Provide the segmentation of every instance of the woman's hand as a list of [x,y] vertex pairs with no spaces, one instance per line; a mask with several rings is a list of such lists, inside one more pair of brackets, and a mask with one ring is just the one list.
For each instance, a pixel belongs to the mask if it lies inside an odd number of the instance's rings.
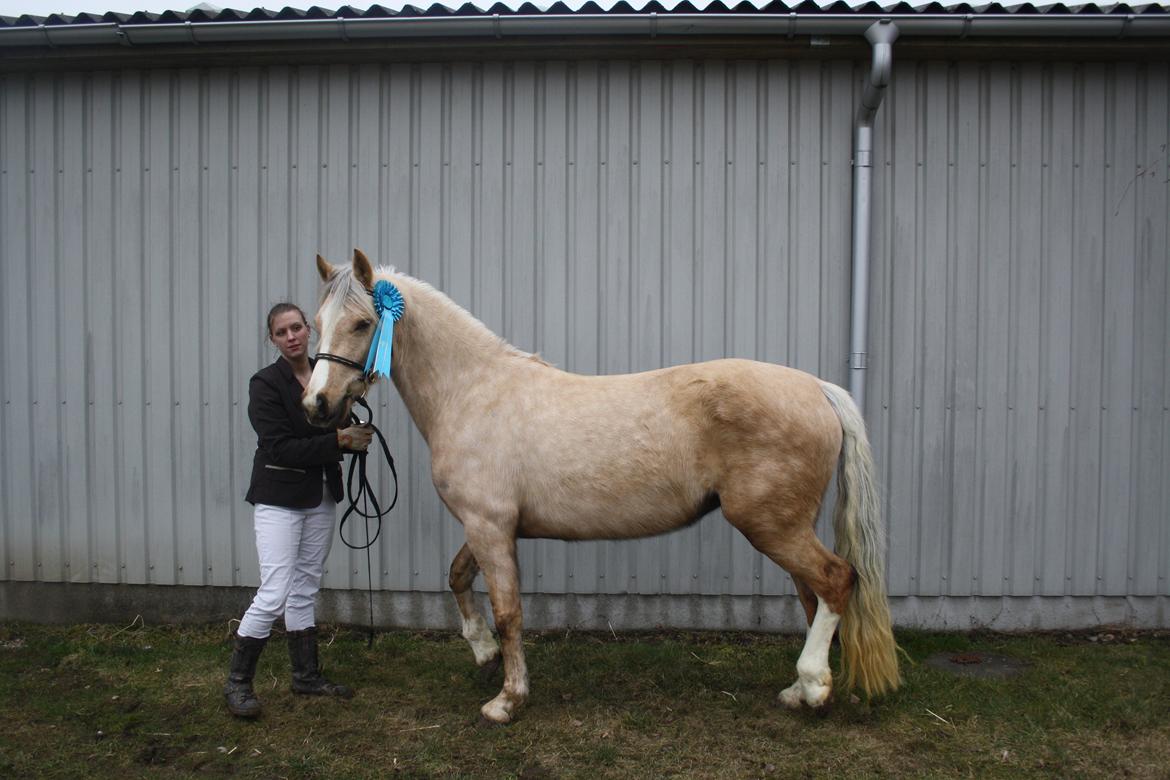
[[372,431],[367,425],[354,425],[346,428],[337,430],[337,439],[339,448],[346,451],[365,452],[372,439]]

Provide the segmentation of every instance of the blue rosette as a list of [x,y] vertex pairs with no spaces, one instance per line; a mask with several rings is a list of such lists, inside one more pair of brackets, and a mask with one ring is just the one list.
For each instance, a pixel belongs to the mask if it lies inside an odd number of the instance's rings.
[[400,292],[390,281],[380,280],[375,284],[371,293],[376,314],[379,318],[365,366],[366,374],[390,377],[394,323],[400,320],[404,312],[404,302]]

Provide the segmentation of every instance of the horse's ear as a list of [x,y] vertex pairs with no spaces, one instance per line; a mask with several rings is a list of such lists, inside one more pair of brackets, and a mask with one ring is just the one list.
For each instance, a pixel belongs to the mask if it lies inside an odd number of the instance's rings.
[[318,253],[316,256],[316,265],[320,276],[323,281],[328,281],[334,272],[334,268]]
[[359,249],[354,248],[354,252],[352,265],[354,277],[364,286],[368,289],[372,289],[374,283],[372,266],[366,255]]

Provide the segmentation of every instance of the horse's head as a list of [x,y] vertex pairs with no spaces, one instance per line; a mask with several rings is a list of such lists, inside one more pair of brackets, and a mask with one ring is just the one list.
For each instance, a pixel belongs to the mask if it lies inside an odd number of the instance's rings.
[[310,423],[320,426],[339,424],[348,418],[354,400],[364,395],[370,383],[363,369],[372,341],[377,320],[370,292],[374,283],[372,267],[367,257],[355,248],[351,269],[335,268],[319,255],[316,259],[318,272],[325,283],[315,321],[319,336],[318,353],[330,355],[334,359],[318,359],[309,382],[302,396],[302,404]]

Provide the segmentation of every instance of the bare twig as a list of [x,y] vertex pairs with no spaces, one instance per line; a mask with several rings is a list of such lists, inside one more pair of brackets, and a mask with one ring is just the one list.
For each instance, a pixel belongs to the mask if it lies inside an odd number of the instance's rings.
[[691,655],[697,660],[706,665],[718,665],[718,662],[708,661],[703,659],[696,654],[692,650]]
[[1115,207],[1114,216],[1119,215],[1121,205],[1129,191],[1137,180],[1142,176],[1148,173],[1153,173],[1153,167],[1159,163],[1162,158],[1158,158],[1157,160],[1145,166],[1139,168],[1138,172],[1129,180],[1118,201]]
[[392,733],[405,733],[419,731],[424,730],[437,729],[441,727],[440,724],[433,725],[406,729],[403,729]]
[[145,627],[145,622],[140,614],[135,616],[134,620],[127,626],[115,632],[109,637],[110,639],[122,633],[135,627],[136,624],[140,623],[143,628]]
[[608,625],[615,640],[617,639],[616,633],[613,628],[612,624],[607,618],[607,625]]
[[730,697],[734,701],[738,703],[738,700],[736,696],[732,693],[728,691],[722,690],[720,692]]
[[957,728],[954,723],[940,716],[932,711],[928,708],[924,708],[926,712],[943,723],[948,725],[957,730]]

